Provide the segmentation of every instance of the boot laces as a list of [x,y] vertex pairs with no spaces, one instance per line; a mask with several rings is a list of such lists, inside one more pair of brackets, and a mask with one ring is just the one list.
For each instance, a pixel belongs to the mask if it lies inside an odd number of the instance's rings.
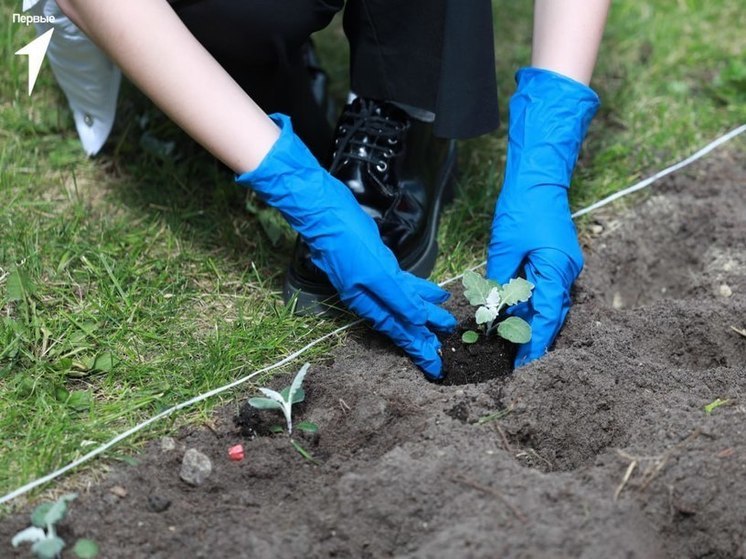
[[373,165],[378,172],[386,172],[389,166],[389,160],[401,151],[401,137],[410,125],[406,119],[398,120],[394,118],[377,102],[359,98],[351,104],[346,106],[340,119],[335,135],[335,147],[332,157],[331,171],[335,169],[342,163],[348,160],[354,160]]

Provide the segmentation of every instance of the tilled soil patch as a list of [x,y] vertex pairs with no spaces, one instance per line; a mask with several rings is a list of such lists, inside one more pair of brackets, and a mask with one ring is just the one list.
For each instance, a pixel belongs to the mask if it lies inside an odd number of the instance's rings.
[[[247,427],[254,419],[236,405],[221,410],[213,428],[177,433],[177,449],[164,451],[155,443],[144,452],[137,466],[116,466],[105,482],[81,493],[61,531],[63,538],[89,537],[99,542],[104,558],[231,557],[440,557],[746,558],[746,337],[737,331],[746,329],[746,172],[742,141],[653,186],[653,192],[633,210],[614,219],[596,218],[605,230],[586,247],[586,267],[576,287],[575,304],[553,352],[509,376],[474,384],[448,385],[429,383],[402,355],[379,336],[364,331],[334,355],[333,363],[313,365],[305,382],[306,400],[297,410],[297,419],[318,423],[319,435],[297,437],[316,462],[302,458],[284,435],[256,436]],[[202,486],[192,487],[178,477],[185,448],[196,448],[212,460],[213,471]],[[14,557],[8,540],[26,524],[26,514],[5,519],[0,527],[1,555]],[[228,461],[227,448],[241,441],[247,449],[244,461]],[[467,314],[456,287],[451,307],[463,321]],[[273,378],[272,387],[284,388],[291,376]],[[708,413],[703,407],[719,398],[727,402]],[[127,490],[124,498],[110,492],[115,485]]]

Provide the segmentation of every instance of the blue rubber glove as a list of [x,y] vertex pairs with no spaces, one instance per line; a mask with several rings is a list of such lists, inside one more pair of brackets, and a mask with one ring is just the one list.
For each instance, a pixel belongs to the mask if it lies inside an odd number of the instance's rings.
[[314,264],[326,273],[339,294],[342,302],[352,311],[371,322],[374,328],[390,337],[394,343],[406,351],[417,365],[432,379],[442,377],[442,363],[439,355],[440,343],[431,330],[446,332],[455,329],[456,319],[438,305],[450,296],[436,285],[401,270],[394,255],[382,242],[375,222],[361,208],[348,188],[322,168],[303,143],[294,133],[289,118],[277,113],[269,117],[282,129],[280,137],[256,170],[237,176],[236,182],[252,187],[267,204],[277,209],[308,244]]
[[519,347],[515,363],[517,367],[542,356],[553,342],[563,323],[570,306],[570,288],[583,267],[583,257],[569,208],[568,191],[573,170],[589,124],[599,105],[598,97],[592,89],[560,74],[536,68],[523,68],[516,73],[518,87],[510,102],[509,139],[504,183],[496,206],[488,252],[487,277],[502,283],[522,273],[535,287],[531,300],[518,306],[512,313],[527,320],[532,328],[532,339]]

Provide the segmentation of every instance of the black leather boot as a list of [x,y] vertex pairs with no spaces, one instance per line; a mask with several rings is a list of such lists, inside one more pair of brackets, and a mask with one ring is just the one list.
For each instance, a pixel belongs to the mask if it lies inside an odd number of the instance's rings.
[[[455,141],[436,138],[432,133],[432,125],[409,117],[405,111],[390,103],[358,98],[345,107],[336,127],[329,171],[350,189],[365,211],[376,221],[383,241],[395,254],[402,268],[420,277],[428,277],[434,266],[438,250],[436,237],[439,217],[444,196],[455,178],[456,156]],[[295,300],[295,312],[301,314],[320,314],[340,305],[335,291],[323,272],[312,263],[307,246],[298,238],[285,282],[283,294],[286,302]]]

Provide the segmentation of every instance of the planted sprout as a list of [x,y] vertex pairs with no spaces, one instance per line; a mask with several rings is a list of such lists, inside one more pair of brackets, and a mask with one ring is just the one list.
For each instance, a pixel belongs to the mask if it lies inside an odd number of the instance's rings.
[[[58,557],[66,543],[56,534],[56,525],[63,520],[67,512],[68,504],[78,496],[73,493],[61,496],[55,503],[45,502],[36,507],[31,515],[31,526],[16,534],[11,541],[14,548],[23,543],[32,543],[31,551],[40,559],[54,559]],[[73,553],[81,559],[88,559],[96,557],[98,553],[98,545],[90,539],[79,539],[73,549]]]
[[[495,331],[502,337],[514,343],[521,344],[531,340],[531,327],[526,321],[519,317],[511,316],[501,319],[499,314],[506,308],[527,301],[531,296],[534,285],[522,278],[515,278],[503,285],[489,279],[483,278],[475,272],[468,271],[463,274],[462,282],[465,290],[464,294],[471,305],[476,306],[475,317],[476,323],[482,327],[486,337]],[[478,338],[478,333],[470,330],[463,333],[462,338],[463,343],[475,343]]]
[[704,411],[708,414],[712,413],[713,410],[721,406],[726,405],[730,403],[728,399],[723,400],[717,397],[715,400],[708,404],[704,406]]
[[[302,383],[310,365],[308,362],[297,373],[290,386],[279,392],[266,388],[258,388],[266,397],[250,398],[249,405],[258,409],[269,410],[276,409],[282,411],[285,417],[287,426],[288,433],[292,435],[292,405],[301,402],[305,399],[305,394],[302,388]],[[314,424],[306,421],[298,424],[298,428],[305,431],[316,432],[318,427]]]

